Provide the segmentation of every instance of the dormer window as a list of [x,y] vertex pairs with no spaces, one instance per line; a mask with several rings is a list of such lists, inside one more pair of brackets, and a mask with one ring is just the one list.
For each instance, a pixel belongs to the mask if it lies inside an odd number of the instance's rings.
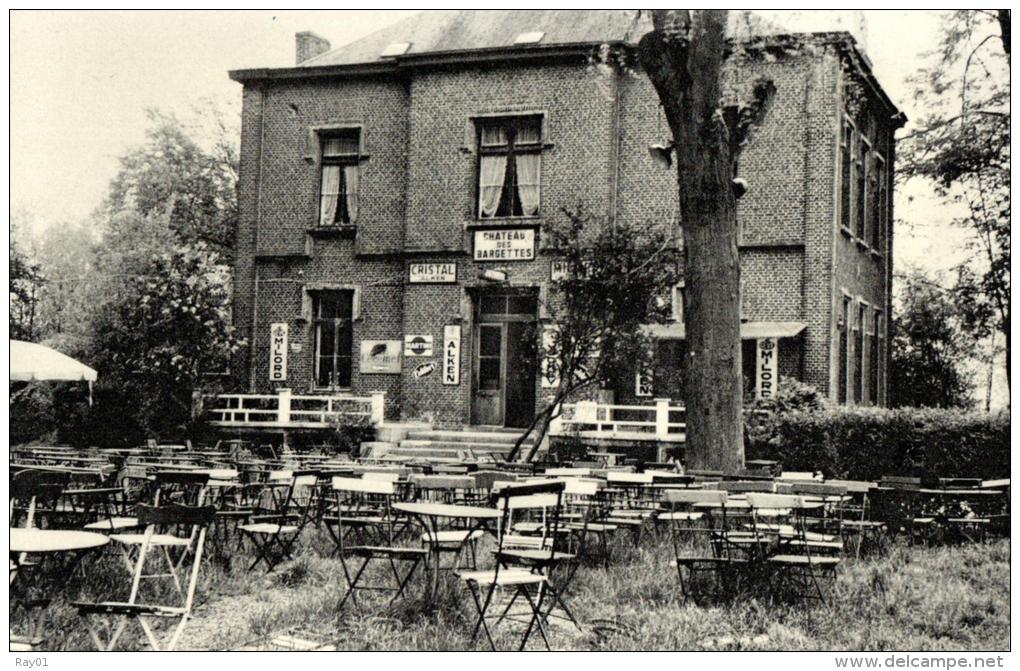
[[360,133],[358,129],[350,129],[320,135],[321,157],[320,201],[318,226],[323,227],[336,227],[356,224],[359,210],[358,196],[359,180]]
[[541,118],[536,116],[487,119],[479,121],[478,206],[478,219],[486,219],[538,216],[540,203],[542,135]]

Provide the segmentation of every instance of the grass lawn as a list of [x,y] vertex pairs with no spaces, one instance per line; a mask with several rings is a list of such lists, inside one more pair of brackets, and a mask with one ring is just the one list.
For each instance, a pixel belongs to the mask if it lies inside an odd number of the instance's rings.
[[[831,605],[770,603],[766,596],[752,592],[738,593],[724,603],[708,606],[682,605],[668,537],[634,547],[620,543],[611,568],[581,567],[566,598],[585,630],[555,622],[549,629],[554,650],[921,650],[1009,650],[1009,540],[933,549],[892,544],[884,556],[843,562],[829,594]],[[196,610],[179,647],[194,650],[230,650],[261,641],[290,628],[301,628],[344,650],[468,650],[474,612],[468,591],[452,578],[441,591],[437,609],[427,611],[416,598],[406,599],[387,611],[383,596],[362,592],[357,605],[349,603],[338,626],[335,609],[343,581],[339,560],[324,558],[325,538],[304,538],[304,553],[267,576],[261,568],[247,574],[248,554],[236,558],[231,572],[214,562],[205,564]],[[91,559],[86,578],[70,578],[67,591],[92,599],[124,598],[129,580],[113,548],[99,563]],[[48,650],[92,650],[87,630],[68,603],[58,599],[47,609]],[[503,648],[516,647],[518,627],[505,625],[496,631]],[[139,648],[144,637],[132,624],[126,647]],[[543,646],[536,633],[529,649]],[[474,647],[487,650],[483,636]],[[14,625],[24,616],[12,614]]]

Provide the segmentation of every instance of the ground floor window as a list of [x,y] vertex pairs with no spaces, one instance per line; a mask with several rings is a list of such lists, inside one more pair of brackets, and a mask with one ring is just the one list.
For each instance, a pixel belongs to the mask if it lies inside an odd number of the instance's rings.
[[839,356],[836,374],[836,383],[838,387],[838,399],[840,404],[847,403],[849,395],[849,385],[851,377],[850,343],[851,319],[851,299],[844,296],[842,305],[841,326],[839,336]]
[[856,321],[855,338],[855,355],[854,388],[854,400],[859,403],[865,402],[864,389],[864,381],[866,368],[865,347],[865,333],[866,307],[861,304],[858,309],[858,313]]
[[353,341],[352,325],[353,307],[353,291],[318,291],[313,297],[314,331],[314,364],[315,386],[320,387],[336,387],[345,388],[351,386]]

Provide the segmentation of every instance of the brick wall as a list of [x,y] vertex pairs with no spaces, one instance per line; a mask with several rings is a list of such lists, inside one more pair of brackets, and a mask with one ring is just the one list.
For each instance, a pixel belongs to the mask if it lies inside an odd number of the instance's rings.
[[[669,138],[653,88],[642,74],[608,75],[580,59],[575,63],[420,71],[379,80],[312,79],[245,87],[239,192],[242,206],[235,283],[235,320],[245,333],[257,308],[252,378],[257,390],[268,389],[268,323],[286,320],[300,352],[290,352],[289,386],[304,392],[312,386],[312,326],[302,312],[308,287],[359,287],[362,313],[355,325],[353,392],[386,391],[388,416],[428,417],[445,426],[469,421],[472,384],[473,331],[469,287],[485,285],[477,276],[482,267],[507,271],[511,285],[539,288],[549,281],[549,258],[539,254],[534,262],[476,264],[471,257],[475,220],[477,154],[472,117],[499,114],[542,113],[546,140],[542,156],[541,214],[538,218],[505,222],[500,225],[537,227],[541,246],[541,226],[563,216],[560,208],[576,206],[629,221],[667,226],[678,219],[676,175],[650,159],[647,146]],[[828,391],[840,288],[846,288],[880,304],[888,292],[884,267],[836,232],[839,57],[827,49],[777,62],[749,64],[727,72],[727,89],[744,92],[759,75],[773,79],[778,92],[769,114],[742,155],[739,171],[751,187],[740,203],[743,311],[751,321],[807,321],[802,337],[782,341],[781,370]],[[364,129],[360,214],[355,238],[308,236],[315,223],[319,173],[314,128],[356,124]],[[437,371],[417,379],[412,371],[428,358],[406,358],[401,375],[361,375],[356,366],[361,339],[401,339],[407,333],[433,336]],[[462,326],[460,386],[443,386],[440,366],[443,326],[455,323]],[[457,262],[457,285],[408,285],[409,262]],[[239,386],[248,386],[248,355],[235,364]],[[678,392],[668,370],[656,371],[665,393]],[[656,366],[667,366],[677,347],[663,345]]]

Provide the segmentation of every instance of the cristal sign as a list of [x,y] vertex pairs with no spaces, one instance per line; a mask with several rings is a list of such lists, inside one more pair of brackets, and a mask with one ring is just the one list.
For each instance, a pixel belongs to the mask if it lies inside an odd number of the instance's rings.
[[419,283],[428,284],[446,284],[455,283],[457,278],[457,263],[438,263],[416,262],[409,265],[409,283],[415,284]]

